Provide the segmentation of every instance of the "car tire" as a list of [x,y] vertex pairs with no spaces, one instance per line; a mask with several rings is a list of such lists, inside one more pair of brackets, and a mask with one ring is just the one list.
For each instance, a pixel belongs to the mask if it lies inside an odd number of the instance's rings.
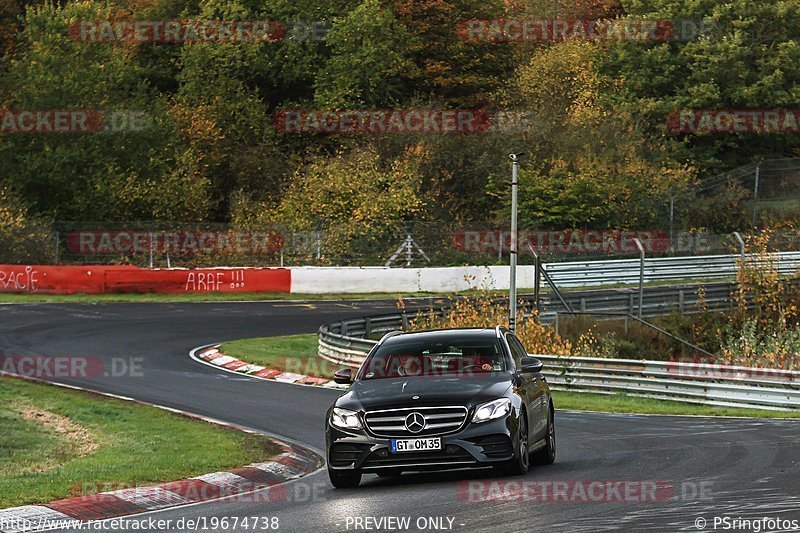
[[336,488],[354,488],[359,486],[362,475],[360,472],[344,471],[337,471],[329,468],[328,471],[330,482]]
[[545,446],[532,455],[532,460],[535,465],[549,465],[555,463],[556,453],[556,440],[553,409],[551,404],[548,409],[548,422],[545,442],[546,442]]
[[500,468],[507,473],[513,475],[523,475],[528,472],[530,463],[530,456],[528,450],[528,429],[527,418],[523,410],[521,411],[519,421],[519,434],[514,457],[511,462]]

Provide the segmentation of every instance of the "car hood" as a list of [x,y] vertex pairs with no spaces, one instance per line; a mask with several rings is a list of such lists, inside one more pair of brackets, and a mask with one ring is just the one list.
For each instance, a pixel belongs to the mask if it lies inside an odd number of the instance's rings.
[[410,377],[375,379],[355,382],[346,393],[335,403],[339,407],[354,410],[368,410],[445,405],[459,405],[470,406],[506,396],[512,384],[512,374],[508,372],[490,372],[471,376]]

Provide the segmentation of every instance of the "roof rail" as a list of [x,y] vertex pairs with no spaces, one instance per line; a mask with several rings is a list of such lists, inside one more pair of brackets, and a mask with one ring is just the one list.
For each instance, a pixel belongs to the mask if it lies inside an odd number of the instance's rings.
[[500,338],[503,332],[506,332],[510,331],[507,327],[499,325],[495,327],[495,329],[497,337]]
[[400,330],[396,330],[387,333],[378,341],[377,345],[381,345],[385,340],[391,337],[402,334],[404,332]]

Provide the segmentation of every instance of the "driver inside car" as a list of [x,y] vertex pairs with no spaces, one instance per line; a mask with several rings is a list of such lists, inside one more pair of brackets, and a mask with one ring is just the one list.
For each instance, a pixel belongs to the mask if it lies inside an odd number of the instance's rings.
[[462,356],[466,362],[465,367],[478,367],[483,371],[491,371],[495,369],[495,363],[491,358],[487,358],[480,354],[476,348],[464,348],[462,351]]
[[398,376],[403,376],[414,377],[422,375],[424,371],[424,361],[422,356],[412,355],[408,356],[397,356],[397,362],[398,362],[396,370]]

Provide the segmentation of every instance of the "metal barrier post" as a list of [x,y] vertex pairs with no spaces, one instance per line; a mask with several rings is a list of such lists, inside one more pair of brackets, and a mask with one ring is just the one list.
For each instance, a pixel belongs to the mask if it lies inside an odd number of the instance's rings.
[[753,227],[756,227],[757,223],[758,204],[759,188],[760,174],[760,170],[763,160],[758,163],[756,167],[755,177],[754,192],[753,208],[752,223]]
[[502,259],[503,253],[504,248],[503,233],[502,229],[499,233],[498,252],[498,262],[503,260]]
[[670,188],[670,193],[669,219],[669,248],[670,252],[673,248],[674,236],[674,218],[675,196],[675,192],[674,188]]
[[534,302],[537,315],[537,320],[540,320],[539,315],[541,313],[540,298],[540,291],[541,269],[541,261],[538,255],[531,246],[531,250],[534,255]]
[[645,250],[643,246],[638,238],[633,238],[635,243],[640,252],[640,263],[639,286],[638,318],[641,320],[643,315],[644,279]]
[[734,236],[737,240],[740,246],[740,253],[742,261],[745,262],[746,258],[746,249],[745,242],[740,233],[738,232],[734,232],[733,234]]
[[148,236],[149,236],[149,253],[148,266],[151,270],[153,267],[153,234],[151,231]]

